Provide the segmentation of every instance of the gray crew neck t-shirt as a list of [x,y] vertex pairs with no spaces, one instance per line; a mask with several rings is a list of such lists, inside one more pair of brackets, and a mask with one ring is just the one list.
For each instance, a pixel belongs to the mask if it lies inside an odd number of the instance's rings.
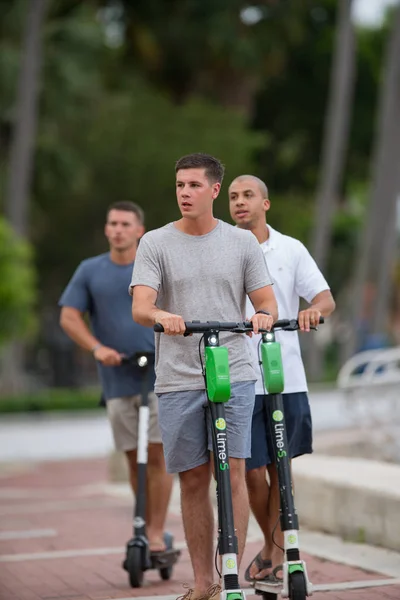
[[[245,314],[246,295],[272,283],[262,250],[256,238],[251,232],[239,229],[219,220],[216,226],[211,232],[201,236],[188,235],[177,229],[173,223],[147,233],[142,237],[138,250],[132,275],[131,292],[134,286],[141,285],[150,287],[158,292],[156,304],[160,309],[182,316],[185,321],[242,321],[251,316]],[[199,334],[188,337],[155,334],[156,350],[156,382],[155,389],[156,393],[205,389],[199,354]],[[228,346],[231,382],[254,381],[256,377],[248,344],[243,334],[220,333],[220,344]]]

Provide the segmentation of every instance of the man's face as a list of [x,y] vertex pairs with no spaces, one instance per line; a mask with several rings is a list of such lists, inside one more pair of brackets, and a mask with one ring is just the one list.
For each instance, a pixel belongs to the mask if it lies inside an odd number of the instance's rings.
[[229,201],[230,213],[233,220],[239,227],[246,229],[253,229],[261,220],[265,223],[265,213],[269,210],[270,204],[269,200],[262,193],[257,182],[250,178],[233,181],[229,189]]
[[139,240],[144,233],[144,228],[139,221],[135,213],[129,211],[117,210],[113,209],[109,212],[105,228],[105,234],[109,242],[111,249],[121,252],[136,247]]
[[199,168],[194,168],[190,169],[182,169],[177,172],[176,177],[176,191],[178,204],[183,218],[195,219],[209,212],[212,208],[213,201],[218,195],[221,187],[219,183],[210,183],[205,174],[205,169]]

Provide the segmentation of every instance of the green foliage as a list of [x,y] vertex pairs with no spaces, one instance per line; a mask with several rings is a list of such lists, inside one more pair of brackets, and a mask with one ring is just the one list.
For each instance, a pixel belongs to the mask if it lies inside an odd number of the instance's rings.
[[24,13],[27,8],[27,1],[7,2],[3,0],[0,4],[1,17],[0,22],[0,56],[3,58],[0,61],[0,111],[1,119],[11,118],[11,109],[14,98],[17,82],[21,56],[21,47],[20,38],[23,26]]
[[[337,4],[336,0],[259,2],[259,21],[247,24],[240,12],[250,5],[243,0],[156,0],[80,2],[76,0],[55,0],[50,3],[44,33],[43,71],[41,78],[40,112],[31,200],[31,227],[42,305],[53,305],[80,259],[107,249],[102,229],[108,204],[126,198],[144,206],[148,230],[178,217],[174,186],[174,163],[179,156],[192,151],[205,151],[216,155],[228,166],[223,189],[215,204],[215,215],[228,220],[227,184],[237,174],[250,171],[268,182],[272,204],[269,220],[274,227],[307,243],[312,225],[314,196],[320,161],[321,142],[329,82]],[[371,140],[375,123],[376,94],[380,81],[382,52],[387,33],[387,25],[377,30],[358,30],[357,80],[345,193],[362,184],[369,174]],[[0,27],[0,109],[0,157],[5,159],[9,144],[27,0],[1,1],[2,17]],[[327,275],[335,289],[346,280],[354,251],[355,231],[360,223],[343,213],[335,220],[334,249]],[[119,32],[121,45],[109,45],[110,31]],[[4,179],[0,161],[0,195]]]
[[92,410],[99,408],[100,394],[100,390],[94,389],[82,389],[78,390],[60,389],[48,389],[28,395],[2,396],[0,399],[0,414],[5,414],[35,412],[69,411]]
[[310,217],[312,213],[313,203],[313,199],[311,195],[289,194],[274,194],[272,190],[270,193],[271,209],[267,214],[267,221],[275,228],[287,235],[297,238],[307,246],[310,237],[312,221]]
[[[103,231],[106,210],[109,204],[120,199],[128,199],[142,205],[146,214],[147,228],[152,229],[178,217],[174,178],[174,163],[181,155],[196,151],[208,152],[217,156],[227,165],[226,182],[239,173],[253,170],[252,155],[261,144],[264,135],[246,129],[246,116],[236,111],[226,110],[196,97],[178,107],[168,97],[158,94],[138,77],[126,76],[123,89],[103,90],[94,103],[88,102],[85,111],[73,114],[58,123],[57,136],[51,135],[50,122],[43,122],[39,132],[35,189],[35,213],[38,256],[41,274],[58,294],[78,262],[86,256],[104,251],[106,247]],[[228,217],[227,192],[223,191],[216,204],[216,213]],[[71,235],[80,240],[80,244],[71,244]],[[58,146],[59,139],[63,140],[62,153]]]
[[27,243],[17,238],[4,219],[0,218],[0,345],[13,338],[25,338],[34,331],[35,320],[33,312],[36,298],[35,277],[31,249]]

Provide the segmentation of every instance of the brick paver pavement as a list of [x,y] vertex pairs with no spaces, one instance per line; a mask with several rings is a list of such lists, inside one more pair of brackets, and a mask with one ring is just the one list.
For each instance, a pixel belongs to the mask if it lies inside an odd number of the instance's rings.
[[[126,572],[121,569],[125,542],[130,537],[132,508],[130,499],[124,494],[112,493],[108,487],[107,460],[92,460],[37,464],[25,469],[3,469],[0,475],[0,600],[102,600],[118,598],[147,597],[178,595],[182,592],[182,582],[192,582],[192,573],[187,550],[183,549],[170,581],[162,581],[156,571],[146,572],[144,586],[139,589],[130,589]],[[310,579],[314,584],[349,581],[388,579],[381,575],[326,561],[310,556],[305,556]],[[400,600],[400,585],[366,589],[329,592],[317,592],[312,596],[316,600]],[[169,513],[168,528],[174,535],[177,543],[184,542],[179,509]],[[259,549],[259,542],[251,541],[247,545],[243,565],[247,564]],[[255,600],[252,589],[246,592]]]

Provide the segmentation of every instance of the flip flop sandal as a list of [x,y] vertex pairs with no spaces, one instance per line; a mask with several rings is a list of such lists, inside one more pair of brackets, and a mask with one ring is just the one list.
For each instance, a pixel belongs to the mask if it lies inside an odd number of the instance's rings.
[[259,570],[260,571],[272,567],[271,559],[263,559],[260,551],[251,562],[247,568],[244,577],[247,582],[251,582],[264,581],[264,579],[258,579],[250,577],[250,569],[254,563]]
[[277,575],[280,571],[283,571],[283,566],[284,565],[280,564],[273,569],[272,573],[267,576],[261,580],[257,580],[257,581],[261,581],[274,585],[281,585],[283,582],[283,578]]

